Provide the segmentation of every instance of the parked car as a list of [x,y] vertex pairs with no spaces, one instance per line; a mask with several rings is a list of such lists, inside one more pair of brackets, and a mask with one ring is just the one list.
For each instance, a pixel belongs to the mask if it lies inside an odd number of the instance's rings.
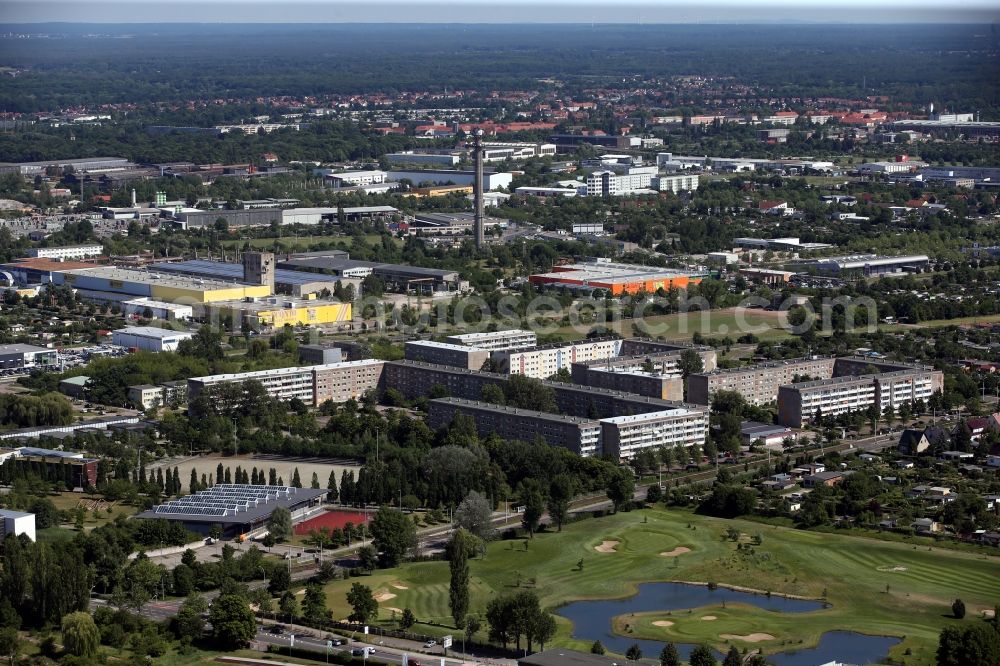
[[424,648],[432,648],[436,646],[437,645],[437,641],[433,639],[430,639],[424,643]]

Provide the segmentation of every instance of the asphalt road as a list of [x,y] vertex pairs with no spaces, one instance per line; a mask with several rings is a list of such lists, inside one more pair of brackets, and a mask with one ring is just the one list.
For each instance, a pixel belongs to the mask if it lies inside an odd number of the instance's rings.
[[[350,640],[348,644],[329,648],[329,653],[351,654],[355,649],[370,649],[369,653],[365,658],[375,659],[392,664],[402,664],[407,654],[409,666],[426,666],[430,665],[461,666],[467,664],[511,664],[513,660],[473,661],[454,658],[447,658],[440,655],[441,647],[435,648],[440,654],[429,654],[412,650]],[[288,633],[277,634],[268,632],[266,627],[261,627],[254,640],[264,645],[273,645],[288,649],[292,640]],[[323,653],[327,651],[326,640],[303,634],[295,634],[294,648]]]

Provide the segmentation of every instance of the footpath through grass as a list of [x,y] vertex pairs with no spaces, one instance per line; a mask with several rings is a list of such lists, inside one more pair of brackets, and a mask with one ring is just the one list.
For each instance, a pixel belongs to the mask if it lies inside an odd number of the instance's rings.
[[[937,637],[942,627],[960,622],[950,618],[950,602],[959,597],[966,603],[969,623],[1000,601],[1000,558],[861,537],[810,532],[738,520],[713,519],[678,510],[647,509],[570,524],[561,533],[543,532],[531,540],[499,541],[490,545],[487,557],[470,562],[472,611],[482,613],[490,598],[522,588],[534,589],[545,606],[554,609],[570,600],[630,597],[638,583],[650,581],[712,582],[777,593],[827,599],[832,607],[821,611],[783,615],[740,604],[698,610],[717,616],[716,622],[681,622],[687,611],[652,613],[627,619],[636,638],[712,643],[724,649],[727,641],[722,635],[768,634],[775,637],[751,644],[768,652],[813,645],[824,631],[842,629],[903,638],[891,655],[910,664],[933,664]],[[380,620],[387,623],[405,608],[411,609],[421,624],[413,629],[432,635],[456,634],[448,608],[448,565],[443,562],[423,562],[327,585],[328,602],[338,620],[351,613],[344,596],[353,581],[370,585],[380,602]],[[560,618],[556,644],[587,650],[590,643],[571,639],[569,622]],[[741,548],[724,536],[730,526],[742,531]],[[661,555],[677,548],[691,550],[672,557]],[[761,545],[750,547],[750,537],[760,535]]]

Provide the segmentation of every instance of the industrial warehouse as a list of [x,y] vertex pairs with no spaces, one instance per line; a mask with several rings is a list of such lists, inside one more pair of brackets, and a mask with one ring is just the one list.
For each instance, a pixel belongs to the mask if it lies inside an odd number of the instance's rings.
[[705,274],[680,272],[661,268],[597,261],[592,262],[571,264],[553,267],[552,272],[531,275],[528,280],[536,286],[549,285],[584,291],[607,290],[611,295],[634,294],[642,292],[653,293],[659,290],[680,289],[686,288],[690,284],[698,284]]
[[[128,304],[133,311],[144,312],[147,306],[155,317],[159,313],[163,318],[228,317],[257,329],[294,325],[324,325],[349,323],[353,317],[352,304],[317,298],[319,291],[332,292],[342,279],[301,272],[275,270],[274,254],[264,252],[246,252],[242,264],[195,260],[176,263],[160,263],[148,270],[126,269],[102,266],[51,271],[52,284],[72,286],[83,299]],[[175,311],[178,305],[192,308],[178,316]],[[275,295],[278,288],[286,295]]]
[[200,534],[208,534],[216,524],[221,528],[224,539],[248,535],[263,527],[273,512],[279,507],[289,509],[293,518],[301,517],[320,504],[320,500],[328,491],[320,489],[306,489],[282,486],[219,484],[205,490],[154,507],[137,515],[136,518],[161,519],[179,522],[188,530]]

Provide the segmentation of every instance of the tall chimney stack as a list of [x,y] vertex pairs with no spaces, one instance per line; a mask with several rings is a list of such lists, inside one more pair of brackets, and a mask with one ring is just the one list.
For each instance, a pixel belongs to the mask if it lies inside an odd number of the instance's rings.
[[136,209],[137,205],[137,199],[136,190],[133,188],[131,191],[131,207]]
[[482,248],[485,244],[484,221],[483,172],[483,160],[482,143],[483,129],[476,129],[474,133],[475,167],[474,201],[475,211],[474,216],[474,230],[477,248]]

